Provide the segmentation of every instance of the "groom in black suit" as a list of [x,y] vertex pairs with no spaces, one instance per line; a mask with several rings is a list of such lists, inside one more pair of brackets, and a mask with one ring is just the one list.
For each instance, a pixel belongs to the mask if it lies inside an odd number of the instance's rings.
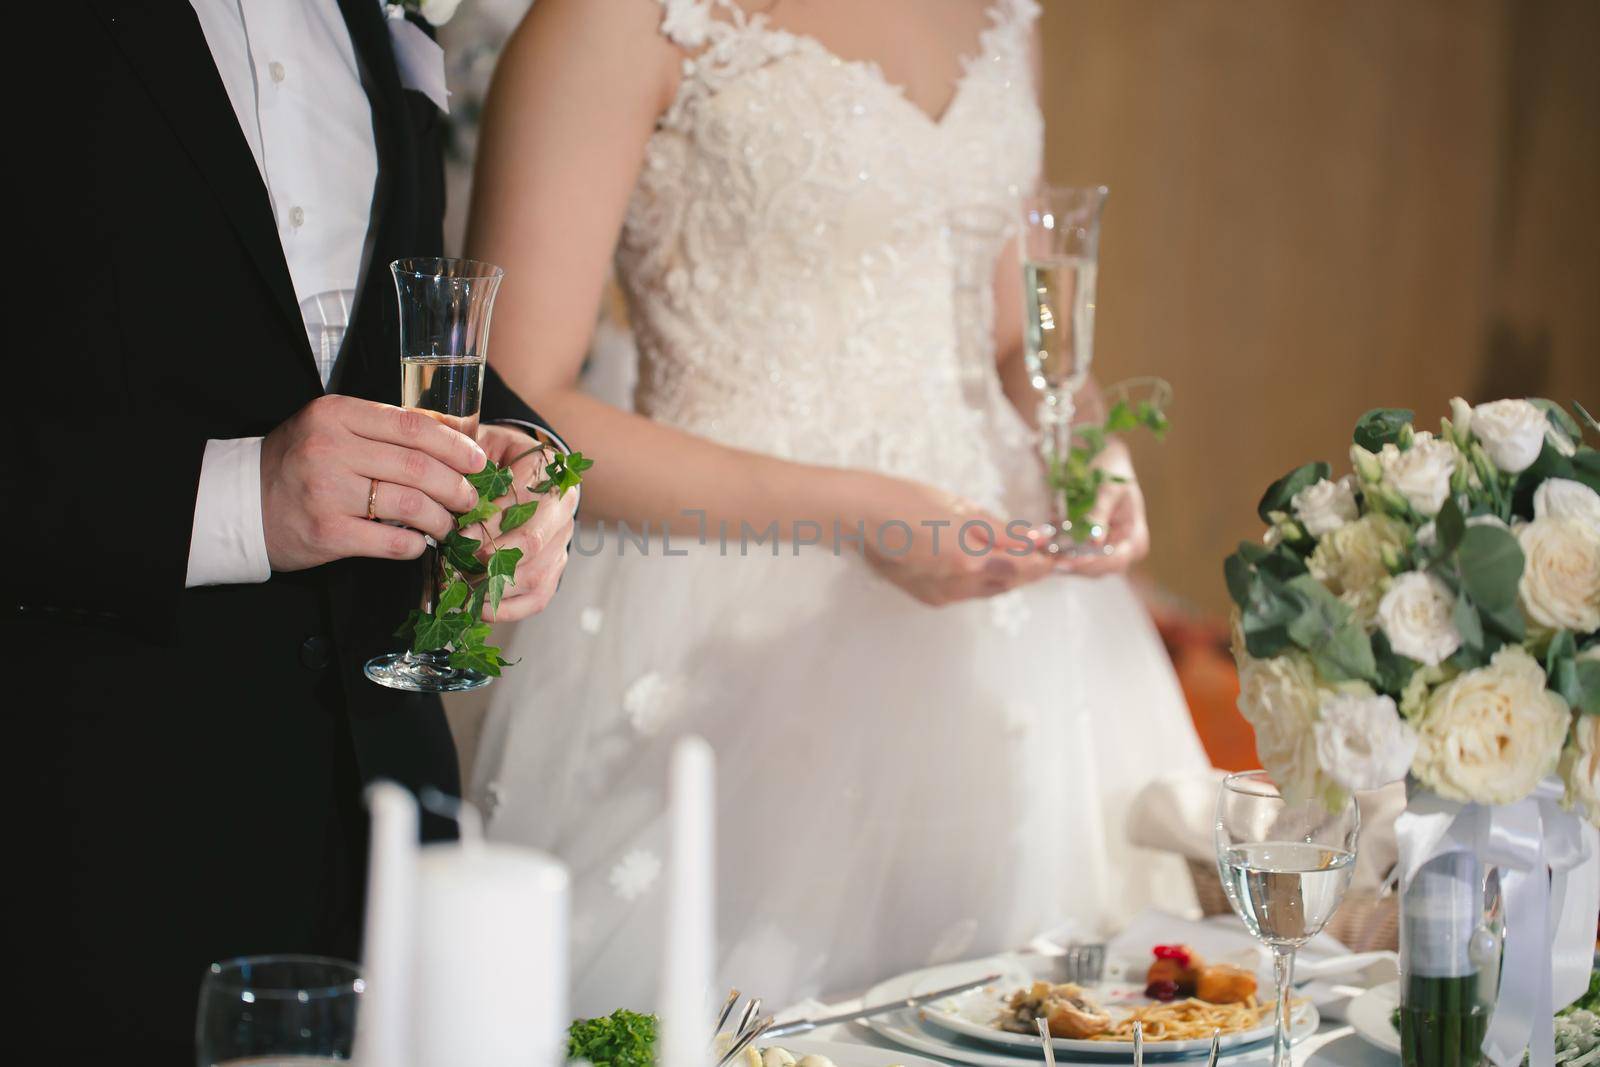
[[[378,777],[459,793],[456,754],[438,698],[384,690],[362,677],[363,661],[397,646],[393,631],[419,599],[421,531],[440,533],[472,497],[460,474],[524,450],[530,434],[561,447],[542,421],[489,371],[477,442],[399,409],[397,318],[390,260],[442,252],[441,114],[424,95],[406,88],[379,0],[226,0],[62,0],[30,11],[42,25],[12,38],[51,66],[26,87],[20,165],[11,158],[24,239],[11,260],[7,522],[13,606],[4,622],[13,720],[11,822],[25,831],[11,852],[13,970],[30,1003],[13,1017],[51,1062],[191,1063],[196,992],[208,961],[278,951],[357,956],[366,845],[362,785]],[[354,208],[370,215],[352,309],[335,364],[318,367],[303,296],[283,236],[305,220],[271,188],[274,168],[316,139],[241,101],[235,87],[308,75],[307,26],[346,62],[311,91],[371,108],[349,150],[376,156],[376,176]],[[504,540],[527,552],[502,620],[540,610],[564,567],[571,497]],[[195,575],[202,541],[215,553],[265,545],[259,575]],[[223,55],[218,39],[256,46],[280,30],[278,55]],[[206,510],[230,494],[261,519],[256,527]],[[337,151],[297,162],[311,180],[340,160]]]

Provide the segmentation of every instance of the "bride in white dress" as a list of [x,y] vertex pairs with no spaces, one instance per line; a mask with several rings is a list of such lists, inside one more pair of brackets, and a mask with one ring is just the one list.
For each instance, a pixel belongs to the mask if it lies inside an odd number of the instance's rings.
[[[1144,553],[1143,509],[1135,484],[1116,492],[1111,523],[1119,553],[1066,575],[1005,522],[1046,515],[1021,355],[1015,255],[997,265],[995,345],[985,403],[963,393],[953,311],[952,210],[985,205],[1004,212],[1040,177],[1043,126],[1033,90],[1033,0],[539,0],[505,51],[485,117],[468,253],[506,266],[491,359],[597,465],[585,481],[579,554],[602,543],[592,524],[652,525],[649,554],[615,536],[572,562],[552,607],[509,639],[522,663],[495,686],[472,787],[493,835],[559,855],[574,871],[574,1008],[588,1014],[652,1006],[658,948],[666,758],[677,735],[702,734],[719,754],[719,977],[779,1004],[823,991],[854,989],[901,969],[1012,947],[1066,921],[1090,935],[1152,901],[1182,907],[1189,891],[1181,865],[1128,847],[1122,828],[1128,801],[1148,779],[1205,764],[1162,647],[1119,571]],[[577,384],[612,251],[640,352],[632,411],[585,394]],[[952,549],[957,527],[977,515],[997,530],[986,556]],[[832,551],[834,523],[867,543]],[[774,523],[789,542],[739,542]]]

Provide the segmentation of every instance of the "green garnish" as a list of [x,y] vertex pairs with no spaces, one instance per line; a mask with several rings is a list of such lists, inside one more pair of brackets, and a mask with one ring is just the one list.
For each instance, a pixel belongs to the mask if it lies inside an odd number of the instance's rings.
[[607,1017],[575,1020],[569,1029],[568,1061],[586,1061],[597,1067],[653,1067],[658,1025],[656,1016],[619,1009]]
[[[544,447],[538,445],[501,466],[488,462],[481,472],[466,477],[479,496],[473,507],[457,516],[457,526],[439,545],[439,593],[434,611],[426,613],[414,608],[395,635],[407,639],[413,652],[426,652],[449,648],[451,666],[497,677],[508,663],[499,648],[486,643],[492,629],[482,618],[485,602],[495,611],[514,580],[515,569],[523,554],[519,548],[499,548],[488,533],[487,520],[501,510],[493,501],[509,492],[518,496],[511,465]],[[581,483],[583,473],[594,465],[578,451],[567,455],[557,453],[545,467],[543,480],[523,489],[538,496],[554,491],[558,498]],[[537,498],[524,502],[517,498],[502,516],[501,531],[507,533],[530,520],[540,504]],[[486,564],[475,557],[483,541],[465,535],[466,529],[478,525],[494,549]]]

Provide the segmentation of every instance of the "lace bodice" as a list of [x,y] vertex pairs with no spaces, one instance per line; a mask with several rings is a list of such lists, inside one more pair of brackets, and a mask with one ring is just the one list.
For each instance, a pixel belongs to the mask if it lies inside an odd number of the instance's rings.
[[732,445],[810,462],[873,469],[931,482],[982,500],[998,498],[998,473],[980,450],[950,450],[951,436],[974,417],[959,388],[952,304],[952,260],[945,222],[956,209],[986,204],[1009,213],[1015,196],[1035,182],[1041,164],[1042,124],[1032,85],[1027,42],[1038,9],[1033,0],[997,0],[944,114],[932,120],[870,63],[840,59],[813,38],[784,31],[724,0],[663,0],[662,32],[685,51],[680,87],[649,143],[618,246],[617,263],[641,353],[636,406],[643,414]]

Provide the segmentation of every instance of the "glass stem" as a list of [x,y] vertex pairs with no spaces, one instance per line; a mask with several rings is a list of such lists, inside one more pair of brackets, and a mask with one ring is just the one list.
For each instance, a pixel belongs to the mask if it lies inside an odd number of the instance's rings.
[[[435,609],[438,601],[441,573],[441,562],[438,549],[430,540],[421,557],[424,570],[424,580],[421,593],[420,610],[431,614]],[[407,651],[406,656],[410,662],[425,662],[432,666],[434,660],[444,658],[435,650],[424,650],[419,652]]]
[[1071,391],[1066,389],[1046,389],[1038,407],[1038,419],[1041,437],[1041,450],[1051,491],[1052,522],[1060,532],[1066,530],[1069,518],[1065,491],[1060,487],[1057,475],[1058,468],[1070,453],[1075,406]]
[[1291,946],[1273,946],[1276,992],[1273,1067],[1292,1067],[1290,1036],[1292,1029],[1290,1003],[1293,984],[1295,949]]

